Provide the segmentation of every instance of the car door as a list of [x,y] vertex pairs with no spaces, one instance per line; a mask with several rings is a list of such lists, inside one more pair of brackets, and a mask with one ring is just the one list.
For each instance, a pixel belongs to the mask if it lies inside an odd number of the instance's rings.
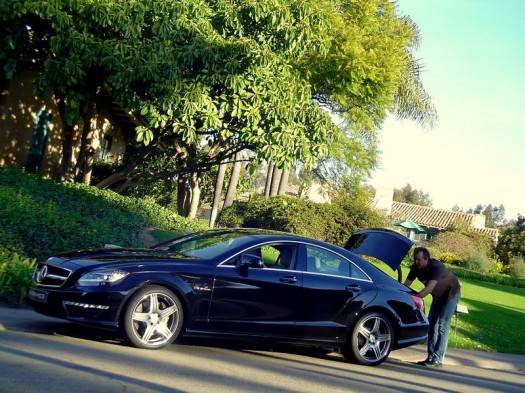
[[[215,280],[209,312],[209,326],[212,331],[237,334],[253,334],[273,336],[287,336],[295,334],[294,327],[294,322],[298,317],[300,297],[303,278],[303,273],[295,269],[297,254],[297,247],[290,243],[273,243],[247,250],[223,264]],[[265,267],[238,267],[243,255],[262,259]]]
[[301,310],[296,321],[297,332],[301,336],[326,340],[343,340],[354,315],[371,302],[377,293],[377,288],[367,275],[347,258],[337,253],[327,249],[311,245],[305,245],[300,254],[305,263],[301,264],[304,273],[301,297]]

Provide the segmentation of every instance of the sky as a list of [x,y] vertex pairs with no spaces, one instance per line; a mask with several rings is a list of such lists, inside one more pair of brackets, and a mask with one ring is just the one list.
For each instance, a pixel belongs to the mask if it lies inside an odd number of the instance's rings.
[[381,167],[374,172],[370,182],[374,187],[401,188],[407,184],[430,195],[433,208],[450,209],[456,205],[464,210],[490,204],[505,207],[507,219],[516,219],[518,214],[525,216],[525,0],[398,0],[398,11],[409,16],[420,28],[421,42],[415,56],[423,66],[422,80],[426,91],[430,94],[438,112],[438,121],[432,129],[425,129],[410,120],[399,121],[391,117],[387,119],[380,133]]

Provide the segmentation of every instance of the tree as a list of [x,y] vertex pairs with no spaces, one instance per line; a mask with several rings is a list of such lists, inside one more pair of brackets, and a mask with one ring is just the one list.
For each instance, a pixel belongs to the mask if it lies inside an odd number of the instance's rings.
[[483,209],[483,210],[481,214],[485,215],[485,227],[490,228],[494,228],[495,226],[495,224],[493,220],[493,206],[490,204]]
[[477,204],[475,208],[469,208],[466,213],[475,214],[481,214],[485,215],[486,219],[485,225],[489,228],[493,228],[504,225],[506,223],[505,218],[505,209],[504,205],[494,206],[491,204],[485,205],[481,204]]
[[506,223],[505,216],[505,208],[503,204],[498,205],[500,206],[494,206],[492,210],[492,218],[494,223],[498,226],[504,225]]
[[510,261],[513,257],[518,257],[525,258],[525,217],[518,214],[518,216],[515,224],[507,227],[502,230],[497,242],[496,253],[504,264],[508,265]]
[[426,193],[422,190],[412,189],[412,185],[408,184],[406,186],[400,189],[395,188],[394,191],[393,200],[398,202],[402,202],[412,204],[424,206],[432,206],[432,201],[428,193]]

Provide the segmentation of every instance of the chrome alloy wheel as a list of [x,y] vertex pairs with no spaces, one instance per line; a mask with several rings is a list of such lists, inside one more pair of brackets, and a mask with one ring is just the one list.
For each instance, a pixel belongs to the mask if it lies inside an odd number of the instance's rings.
[[361,317],[354,326],[347,343],[341,348],[341,352],[345,358],[353,362],[363,365],[370,366],[374,366],[378,365],[388,358],[393,345],[394,339],[394,332],[391,324],[387,317],[378,312],[369,312]]
[[382,316],[371,315],[359,323],[357,331],[357,348],[362,358],[368,361],[374,362],[382,359],[386,357],[390,351],[392,339],[392,330],[389,323]]
[[149,287],[138,292],[130,301],[126,312],[124,325],[127,337],[133,345],[141,348],[156,349],[171,343],[179,335],[182,324],[182,309],[181,304],[177,297],[170,291],[162,287]]

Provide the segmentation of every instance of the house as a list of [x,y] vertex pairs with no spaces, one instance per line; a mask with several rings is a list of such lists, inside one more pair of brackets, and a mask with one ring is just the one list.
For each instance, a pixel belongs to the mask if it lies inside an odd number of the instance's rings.
[[[415,240],[425,240],[453,226],[464,225],[472,232],[490,236],[496,243],[500,232],[495,228],[485,228],[486,217],[482,214],[473,214],[429,207],[392,201],[393,193],[387,190],[377,189],[373,204],[376,209],[383,211],[393,222],[408,221],[416,224],[415,228],[409,228],[402,225],[407,236]],[[420,226],[422,230],[416,228]]]
[[[12,81],[2,81],[2,89],[0,93],[0,166],[16,165],[46,178],[57,178],[62,157],[62,125],[56,103],[51,95],[43,100],[34,93],[32,85],[39,73],[35,70],[24,70]],[[103,103],[104,111],[98,110],[99,114],[93,118],[91,126],[92,133],[91,138],[93,148],[98,159],[107,162],[117,162],[121,160],[125,152],[127,142],[133,139],[136,124],[110,97],[106,92],[100,92],[99,102]],[[76,164],[81,140],[81,125],[74,128],[72,165]]]
[[392,219],[400,219],[409,220],[417,224],[425,230],[423,239],[427,239],[440,232],[455,225],[466,225],[471,232],[488,235],[496,242],[500,233],[497,228],[486,228],[485,223],[486,217],[482,214],[473,214],[441,209],[398,202],[392,202],[391,215]]

